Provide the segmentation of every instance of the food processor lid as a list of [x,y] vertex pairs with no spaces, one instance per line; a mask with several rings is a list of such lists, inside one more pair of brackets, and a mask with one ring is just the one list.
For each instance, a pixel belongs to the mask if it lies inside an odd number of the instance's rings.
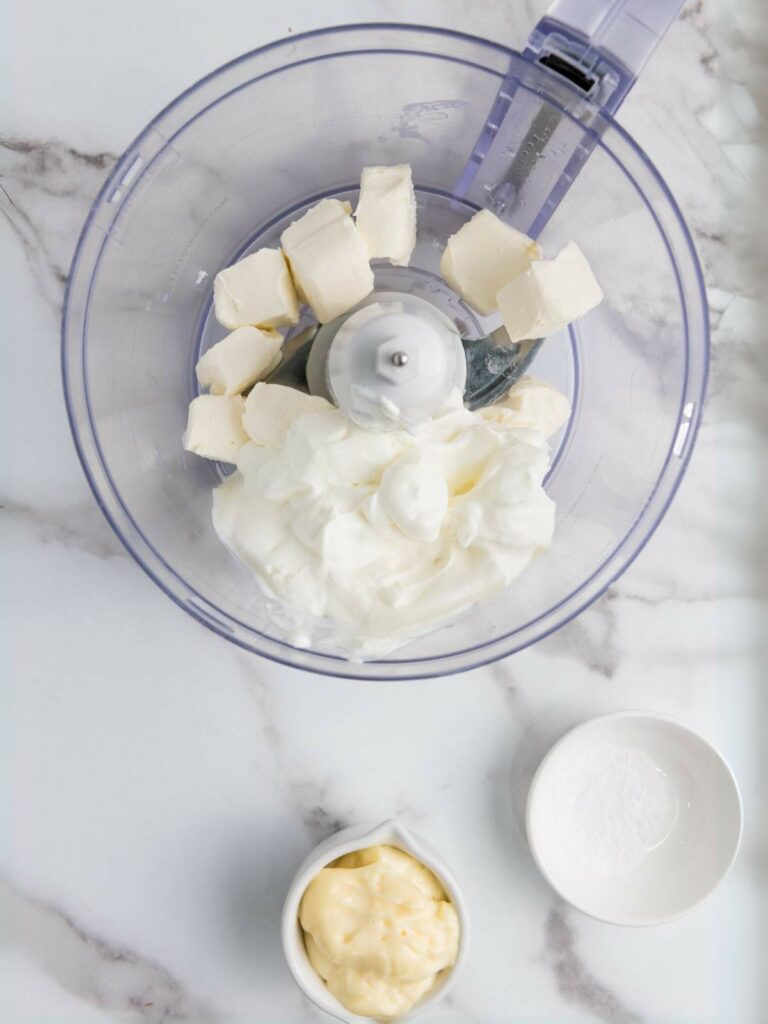
[[[283,633],[274,631],[250,585],[222,562],[216,537],[197,529],[197,508],[209,516],[206,467],[189,467],[178,446],[181,401],[195,391],[191,371],[185,388],[178,374],[178,346],[188,346],[189,310],[209,284],[180,276],[174,296],[158,291],[163,303],[144,307],[132,300],[114,321],[115,298],[128,294],[125,267],[145,268],[148,225],[162,241],[144,285],[167,286],[166,267],[177,266],[178,244],[200,228],[201,197],[213,202],[208,179],[200,177],[193,153],[209,151],[227,105],[240,96],[252,152],[264,142],[253,138],[253,94],[237,87],[283,89],[282,68],[288,77],[304,75],[296,102],[313,93],[329,58],[350,69],[364,68],[368,53],[382,54],[373,82],[420,61],[398,101],[415,98],[409,82],[428,80],[432,68],[475,76],[485,102],[489,71],[501,87],[507,59],[532,99],[548,96],[567,111],[562,124],[586,127],[592,104],[560,103],[558,87],[548,88],[536,66],[528,77],[522,56],[470,37],[414,26],[366,26],[317,32],[284,41],[219,70],[179,98],[145,130],[120,159],[89,214],[73,260],[63,317],[62,368],[68,415],[78,453],[96,499],[126,548],[157,585],[186,612],[219,636],[284,665],[351,679],[425,678],[465,670],[515,652],[545,637],[587,607],[631,562],[655,530],[687,469],[700,421],[707,376],[709,344],[703,277],[690,234],[668,189],[642,151],[612,119],[595,118],[594,132],[605,132],[605,215],[624,212],[627,197],[642,226],[640,240],[652,239],[664,263],[663,298],[673,312],[665,345],[612,343],[623,322],[612,317],[605,324],[606,354],[620,362],[631,356],[664,373],[664,386],[653,398],[665,416],[654,429],[653,459],[623,458],[622,467],[631,478],[642,470],[641,504],[626,503],[627,488],[605,493],[606,467],[569,481],[578,443],[613,450],[615,437],[604,438],[591,413],[621,410],[624,381],[603,372],[604,365],[583,346],[586,362],[572,363],[579,414],[561,446],[562,457],[548,485],[563,498],[568,530],[562,531],[564,567],[559,576],[533,567],[542,588],[535,603],[526,593],[521,613],[501,602],[489,616],[468,620],[400,656],[379,662],[353,663],[338,659],[321,640],[312,650],[296,648]],[[445,196],[450,195],[471,142],[460,110],[452,127],[464,133],[445,169]],[[238,206],[232,217],[200,235],[200,254],[232,244],[230,232],[241,228]],[[318,328],[304,319],[283,347],[309,345]],[[368,94],[355,103],[354,127],[367,128]],[[623,254],[624,225],[613,222],[608,240]],[[392,287],[400,288],[403,269],[381,267]],[[306,389],[306,359],[294,362],[295,378]],[[339,145],[339,160],[346,168],[358,148]],[[172,398],[147,405],[146,396],[157,386]],[[425,139],[440,138],[444,128],[430,120]],[[317,182],[310,167],[303,195],[314,195]],[[136,456],[158,472],[136,474]],[[195,248],[196,267],[220,266],[223,257],[200,262]],[[243,157],[244,174],[237,181],[252,182],[251,164]],[[486,121],[479,114],[470,129],[476,139]],[[279,206],[272,204],[257,219],[265,225]],[[333,181],[352,181],[352,168],[334,175]],[[622,189],[615,195],[610,188],[615,170]],[[167,203],[168,192],[190,200]],[[312,122],[319,139],[326,121]],[[616,508],[619,502],[631,518],[621,519]],[[435,44],[432,64],[425,40]],[[578,208],[563,212],[578,221]],[[206,562],[209,545],[217,562]],[[655,278],[646,284],[653,299]],[[115,344],[124,336],[136,345]],[[406,139],[406,149],[423,147]],[[605,249],[600,267],[611,257]]]
[[407,429],[427,420],[443,408],[452,390],[465,391],[466,363],[461,338],[453,322],[431,303],[407,293],[383,292],[372,294],[350,314],[321,328],[313,347],[313,352],[328,351],[325,378],[329,398],[358,425],[373,430]]

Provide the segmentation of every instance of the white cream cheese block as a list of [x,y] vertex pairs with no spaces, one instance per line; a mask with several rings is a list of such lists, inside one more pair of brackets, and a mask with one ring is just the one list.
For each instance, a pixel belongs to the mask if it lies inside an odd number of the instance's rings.
[[246,401],[239,395],[233,397],[213,395],[202,395],[195,398],[189,405],[187,427],[182,440],[183,446],[186,450],[203,457],[235,464],[240,449],[249,439],[243,427],[243,415]]
[[506,224],[488,210],[481,210],[457,232],[449,238],[440,263],[441,274],[451,287],[474,308],[484,316],[498,310],[497,295],[502,287],[529,267],[532,261],[540,258],[541,251],[538,245],[526,235]]
[[528,269],[507,283],[498,293],[498,305],[504,325],[512,342],[546,337],[562,329],[574,320],[588,312],[602,301],[603,293],[585,256],[574,242],[569,242],[554,259],[532,262]]
[[417,210],[410,165],[403,164],[392,166],[374,166],[364,168],[362,172],[360,197],[355,214],[356,225],[366,247],[369,258],[385,258],[395,265],[407,266],[416,243]]
[[246,326],[236,329],[205,352],[196,365],[196,374],[200,386],[208,388],[213,395],[231,396],[240,394],[256,382],[268,375],[279,363],[283,337],[274,330],[265,331],[254,327]]
[[246,325],[267,328],[295,325],[299,318],[299,306],[297,294],[285,259],[281,250],[264,248],[218,273],[214,280],[214,302],[216,319],[223,325],[231,329]]
[[564,395],[546,382],[530,376],[523,376],[499,402],[478,410],[483,418],[511,428],[537,430],[546,437],[551,437],[568,420],[571,410],[569,401]]
[[299,220],[293,222],[284,231],[281,236],[281,240],[294,281],[294,285],[300,300],[304,302],[309,302],[291,265],[290,253],[296,250],[307,240],[312,236],[335,221],[350,215],[352,210],[350,202],[334,199],[325,199],[309,209]]
[[[292,222],[282,233],[281,240],[288,248],[293,249],[330,224],[351,215],[352,209],[350,202],[331,198],[322,200],[311,208],[296,221]],[[291,255],[286,250],[289,260]]]
[[333,199],[324,199],[286,229],[281,236],[281,241],[297,290],[312,309],[319,322],[324,323],[331,321],[354,306],[372,291],[374,280],[364,243],[350,215],[350,205]]
[[295,421],[306,414],[335,409],[328,401],[321,397],[308,395],[293,388],[280,385],[259,383],[254,386],[245,403],[243,426],[248,436],[255,444],[279,449],[283,444],[288,432]]

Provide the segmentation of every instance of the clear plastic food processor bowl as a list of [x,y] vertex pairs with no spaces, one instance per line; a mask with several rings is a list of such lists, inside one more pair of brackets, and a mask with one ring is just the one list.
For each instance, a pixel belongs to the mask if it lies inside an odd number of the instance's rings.
[[[346,677],[381,679],[426,677],[466,670],[517,651],[551,633],[585,608],[630,564],[660,521],[685,470],[700,414],[708,357],[707,321],[701,276],[688,231],[664,183],[643,153],[612,120],[566,85],[503,46],[454,33],[411,26],[380,25],[326,30],[276,43],[242,57],[210,75],[180,96],[145,129],[120,160],[90,212],[72,265],[63,324],[63,370],[68,409],[78,451],[96,499],[129,552],[168,595],[201,623],[248,650],[291,666]],[[324,195],[354,199],[362,166],[411,163],[419,202],[419,242],[410,268],[376,267],[377,286],[443,296],[437,268],[445,238],[493,195],[505,162],[516,159],[514,129],[501,156],[485,162],[462,198],[455,198],[465,169],[510,72],[516,77],[516,89],[554,115],[538,160],[559,179],[569,131],[578,130],[594,149],[539,237],[547,255],[573,238],[586,253],[606,295],[604,303],[571,329],[544,342],[531,369],[570,395],[574,414],[556,444],[547,490],[558,506],[555,540],[507,593],[382,661],[353,664],[322,649],[297,649],[275,622],[250,572],[223,547],[211,525],[211,494],[221,470],[181,449],[188,404],[196,392],[193,368],[200,350],[225,333],[212,319],[212,282],[217,271],[256,247],[276,244],[282,228]],[[453,312],[466,332],[483,327],[458,306]]]

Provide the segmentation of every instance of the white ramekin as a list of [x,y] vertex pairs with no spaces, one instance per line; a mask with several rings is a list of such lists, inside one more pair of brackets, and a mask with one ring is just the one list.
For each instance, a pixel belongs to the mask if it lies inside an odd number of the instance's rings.
[[469,939],[468,917],[463,896],[457,882],[439,857],[431,847],[396,820],[388,820],[377,826],[355,825],[337,832],[314,848],[298,870],[287,894],[282,917],[282,940],[285,957],[293,978],[306,997],[318,1008],[345,1024],[364,1024],[372,1019],[351,1013],[330,993],[308,959],[298,918],[301,899],[309,883],[321,869],[342,855],[376,845],[390,845],[403,850],[428,867],[439,879],[456,910],[460,925],[459,948],[456,963],[435,989],[430,992],[399,1020],[409,1020],[432,1007],[447,995],[466,959]]
[[[719,884],[731,868],[740,845],[743,822],[742,801],[736,779],[724,758],[705,738],[677,720],[656,713],[626,711],[604,715],[581,723],[560,739],[545,756],[532,781],[527,801],[526,826],[530,849],[538,868],[557,893],[579,910],[609,924],[634,927],[665,924],[697,907]],[[571,777],[584,753],[599,747],[638,751],[646,755],[664,779],[670,811],[666,829],[636,864],[611,874],[600,873],[584,863],[584,851],[575,855],[558,814],[558,792],[563,780]]]

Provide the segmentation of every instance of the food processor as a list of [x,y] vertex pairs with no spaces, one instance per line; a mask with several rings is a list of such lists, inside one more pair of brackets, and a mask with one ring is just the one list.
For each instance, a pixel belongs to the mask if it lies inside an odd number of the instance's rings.
[[[149,124],[119,160],[90,211],[73,259],[63,314],[62,363],[69,418],[79,455],[97,501],[132,556],[169,596],[197,620],[243,648],[293,667],[349,678],[406,680],[467,670],[513,653],[551,633],[584,609],[631,563],[659,523],[685,471],[700,417],[708,365],[708,326],[702,276],[689,233],[672,196],[649,160],[612,117],[681,5],[677,0],[558,0],[534,29],[522,54],[487,40],[441,29],[399,24],[350,25],[291,37],[244,55],[187,89]],[[184,452],[181,443],[189,401],[199,392],[193,369],[200,355],[225,333],[213,317],[212,286],[216,272],[262,247],[278,247],[281,231],[324,197],[355,201],[363,166],[410,163],[418,202],[418,241],[408,268],[374,260],[376,316],[319,328],[308,313],[286,337],[278,381],[320,393],[331,381],[333,398],[380,429],[380,401],[361,408],[350,331],[357,340],[383,315],[419,317],[427,304],[433,358],[418,366],[399,344],[379,358],[376,390],[411,384],[414,417],[427,415],[432,400],[421,385],[434,383],[435,402],[446,383],[461,387],[471,408],[494,401],[528,370],[569,396],[573,411],[567,426],[555,437],[546,490],[557,506],[554,543],[505,594],[380,661],[345,661],[321,629],[309,649],[294,646],[278,611],[261,592],[250,570],[224,548],[211,524],[211,492],[227,469]],[[605,294],[603,304],[557,336],[510,346],[494,317],[482,317],[451,291],[438,272],[445,240],[483,207],[538,240],[547,256],[574,238],[585,252]]]

